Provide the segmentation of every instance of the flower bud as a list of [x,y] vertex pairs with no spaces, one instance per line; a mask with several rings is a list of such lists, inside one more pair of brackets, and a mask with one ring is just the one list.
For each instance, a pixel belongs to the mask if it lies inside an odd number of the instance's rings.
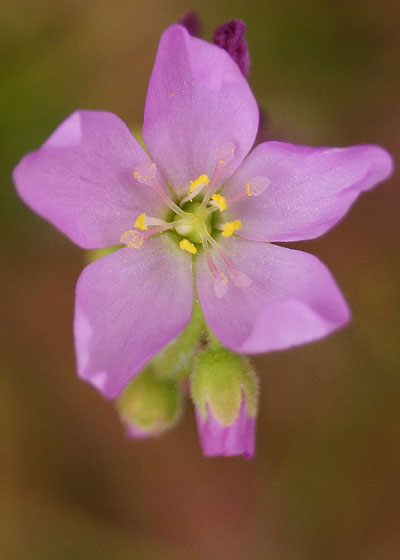
[[250,57],[247,42],[244,36],[247,30],[245,23],[239,19],[234,19],[236,20],[228,21],[221,25],[214,31],[213,38],[215,44],[226,50],[231,57],[238,65],[243,75],[247,77],[249,73],[250,65]]
[[201,37],[201,23],[199,18],[196,12],[192,11],[186,11],[183,15],[178,22],[185,27],[190,34],[195,37]]
[[120,416],[128,435],[137,439],[142,439],[160,435],[175,425],[180,417],[183,406],[183,396],[178,383],[170,379],[157,378],[150,366],[128,384],[119,398],[117,404]]
[[191,381],[191,395],[195,405],[198,430],[203,451],[206,456],[224,456],[243,455],[247,458],[251,458],[254,454],[255,428],[258,394],[258,381],[247,359],[243,356],[235,354],[224,348],[213,348],[207,350],[199,356]]

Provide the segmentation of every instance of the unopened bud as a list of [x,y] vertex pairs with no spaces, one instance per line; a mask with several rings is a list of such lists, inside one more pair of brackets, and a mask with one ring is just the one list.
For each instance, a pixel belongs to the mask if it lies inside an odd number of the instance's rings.
[[200,20],[196,12],[192,11],[186,11],[183,15],[178,22],[185,27],[190,34],[195,37],[201,37],[201,25]]
[[205,455],[210,456],[225,455],[223,456],[242,455],[250,459],[254,453],[255,429],[258,395],[258,382],[248,360],[243,356],[235,354],[224,348],[212,349],[207,350],[199,356],[191,381],[191,395],[195,405],[197,422],[202,448]]
[[161,379],[155,376],[150,366],[128,384],[119,398],[117,404],[120,416],[128,434],[132,437],[141,439],[160,435],[175,425],[180,417],[183,406],[183,396],[178,383],[170,379]]
[[239,19],[234,19],[236,20],[229,21],[221,25],[215,30],[213,35],[214,43],[216,44],[228,52],[228,53],[238,65],[243,75],[247,77],[249,73],[250,65],[250,58],[248,46],[244,36],[247,29],[245,23]]

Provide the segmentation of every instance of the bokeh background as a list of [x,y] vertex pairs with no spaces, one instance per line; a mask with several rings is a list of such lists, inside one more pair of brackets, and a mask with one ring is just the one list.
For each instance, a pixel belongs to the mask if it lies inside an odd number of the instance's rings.
[[262,396],[255,458],[248,463],[242,459],[204,459],[201,454],[190,404],[180,425],[160,440],[136,442],[126,439],[113,406],[76,377],[71,329],[74,286],[85,259],[82,252],[21,204],[13,189],[10,172],[24,153],[38,147],[68,114],[77,108],[110,109],[135,128],[141,124],[147,84],[161,31],[190,8],[198,11],[206,39],[220,23],[238,16],[247,22],[252,61],[250,82],[266,115],[263,137],[317,145],[343,145],[372,142],[386,146],[400,162],[400,4],[394,0],[261,0],[145,1],[123,0],[2,0],[0,8],[0,114],[1,242],[0,509],[0,558],[6,560],[154,560],[322,560],[394,560],[400,558],[400,386],[399,175],[360,199],[341,225],[319,240],[297,245],[318,255],[331,268],[354,310],[353,325],[328,339],[290,351],[266,355],[255,360],[261,379]]

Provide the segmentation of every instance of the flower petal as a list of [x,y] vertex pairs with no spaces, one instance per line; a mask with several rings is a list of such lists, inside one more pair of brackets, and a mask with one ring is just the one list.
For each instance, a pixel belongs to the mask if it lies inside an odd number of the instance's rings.
[[153,355],[180,333],[190,319],[193,299],[191,261],[190,256],[174,248],[169,239],[164,237],[147,240],[140,249],[123,248],[92,263],[84,269],[77,283],[74,327],[78,369],[79,376],[92,383],[107,397],[116,397],[125,385],[145,364]]
[[349,309],[329,270],[314,256],[304,252],[264,243],[249,241],[238,238],[231,238],[225,247],[232,250],[232,259],[239,271],[245,272],[252,282],[245,288],[235,286],[234,281],[229,281],[226,293],[219,299],[215,296],[213,279],[203,256],[198,259],[197,274],[197,286],[199,298],[207,322],[220,341],[229,348],[239,353],[259,353],[286,348],[322,338],[343,325],[349,320]]
[[156,213],[161,204],[152,192],[134,180],[133,173],[136,164],[149,158],[122,121],[112,113],[92,111],[76,111],[61,124],[40,149],[24,157],[14,171],[14,179],[19,195],[37,213],[48,220],[81,247],[89,249],[118,244],[122,233],[132,227],[138,214],[144,211]]
[[241,219],[243,226],[240,234],[250,239],[264,241],[295,241],[318,237],[332,227],[339,219],[343,217],[360,193],[370,189],[390,175],[393,166],[391,156],[382,148],[374,145],[362,145],[345,148],[313,148],[277,142],[268,142],[260,145],[249,155],[227,185],[224,194],[231,196],[240,191],[252,178],[261,176],[269,178],[269,185],[260,196],[245,197],[234,203],[227,214]]
[[211,176],[215,166],[216,149],[228,143],[235,144],[235,157],[225,170],[225,179],[238,166],[250,149],[256,136],[258,124],[258,108],[247,82],[237,65],[224,50],[212,44],[189,35],[185,28],[179,25],[173,25],[164,32],[161,39],[147,94],[144,120],[143,137],[147,147],[169,183],[177,191],[187,190],[190,182],[205,173]]
[[243,398],[238,417],[231,426],[225,426],[219,423],[212,413],[210,407],[208,407],[206,420],[196,407],[196,418],[200,440],[203,452],[205,456],[232,456],[243,455],[247,459],[253,458],[255,448],[255,434],[256,416],[252,417],[248,415],[246,408],[246,403]]

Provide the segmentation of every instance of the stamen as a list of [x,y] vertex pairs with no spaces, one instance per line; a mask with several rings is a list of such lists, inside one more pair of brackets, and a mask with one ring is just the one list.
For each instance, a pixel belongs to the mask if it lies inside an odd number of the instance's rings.
[[161,225],[147,229],[144,232],[139,229],[133,229],[125,231],[121,236],[120,242],[125,244],[128,247],[136,248],[140,248],[143,244],[145,240],[153,236],[168,230],[173,229],[178,222],[174,222],[168,223],[161,220],[156,219],[158,218],[153,218],[154,221],[160,221],[164,225]]
[[227,209],[227,205],[226,198],[223,196],[219,194],[214,194],[211,196],[212,204],[215,206],[222,212]]
[[256,176],[246,183],[242,190],[241,190],[235,195],[232,198],[228,199],[228,206],[248,196],[260,196],[266,189],[270,185],[270,180],[268,177],[260,176]]
[[146,215],[147,214],[143,213],[139,215],[135,222],[135,228],[137,228],[141,230],[146,230],[148,229],[146,223]]
[[203,188],[209,184],[210,180],[207,174],[202,174],[195,180],[190,182],[190,188],[188,194],[191,194],[194,199],[194,195],[195,196],[194,192],[198,193]]
[[233,220],[235,221],[226,222],[226,223],[222,225],[222,236],[225,237],[229,237],[233,235],[235,231],[239,230],[242,226],[242,222],[239,220]]
[[154,191],[163,201],[167,206],[177,214],[184,216],[187,214],[171,200],[167,193],[167,188],[163,178],[158,171],[155,163],[151,161],[147,161],[139,163],[136,167],[133,174],[135,179],[140,183],[151,187]]
[[147,230],[149,226],[164,226],[168,225],[168,222],[159,218],[149,216],[148,217],[146,213],[141,213],[138,217],[135,223],[135,227],[141,230],[145,231]]
[[202,202],[203,209],[209,201],[212,194],[218,186],[221,180],[224,168],[227,164],[231,162],[234,157],[235,147],[232,142],[228,142],[216,149],[216,163],[214,171],[209,183],[207,189],[206,193]]
[[179,245],[180,249],[188,252],[193,255],[197,253],[197,249],[195,245],[187,239],[182,239],[179,243]]
[[191,201],[209,184],[210,180],[207,174],[202,174],[195,180],[190,182],[190,187],[187,196],[181,200],[181,204],[184,204],[186,202]]

